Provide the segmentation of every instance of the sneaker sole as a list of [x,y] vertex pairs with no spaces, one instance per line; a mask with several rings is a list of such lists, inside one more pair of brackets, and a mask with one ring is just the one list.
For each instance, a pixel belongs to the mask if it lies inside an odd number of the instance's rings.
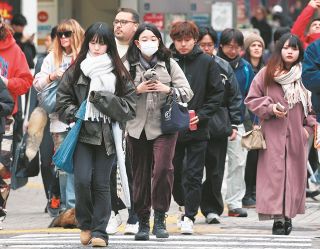
[[214,218],[212,219],[209,221],[210,220],[206,220],[207,224],[220,224],[220,221],[218,219]]
[[245,208],[256,208],[256,205],[242,205],[244,209]]
[[153,231],[152,230],[152,234],[156,236],[156,238],[169,238],[169,234],[165,234],[161,236],[162,235],[158,235]]
[[105,242],[94,242],[96,243],[92,243],[92,247],[107,247],[108,244]]
[[135,240],[140,241],[148,241],[150,239],[149,236],[145,237],[139,237],[135,236]]
[[194,233],[192,232],[188,231],[190,232],[186,231],[185,232],[181,232],[181,234],[186,235],[192,235]]
[[228,214],[229,217],[239,217],[243,218],[247,217],[247,213],[246,215],[240,214]]

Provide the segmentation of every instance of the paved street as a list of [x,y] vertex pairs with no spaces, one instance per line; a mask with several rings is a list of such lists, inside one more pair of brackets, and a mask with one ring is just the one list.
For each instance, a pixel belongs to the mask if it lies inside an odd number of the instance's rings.
[[[224,248],[248,248],[252,249],[271,248],[282,248],[293,249],[312,248],[312,239],[308,237],[295,237],[271,236],[239,235],[205,235],[187,236],[175,235],[166,240],[157,239],[151,236],[151,240],[147,242],[141,241],[133,241],[131,236],[115,235],[117,236],[111,236],[109,246],[112,248],[126,248],[130,249],[143,248],[155,248],[159,249],[164,248],[176,248],[174,249],[187,248],[217,249]],[[79,241],[78,234],[66,233],[58,233],[56,234],[30,234],[15,236],[8,239],[0,239],[0,244],[4,246],[4,248],[85,248],[79,245]]]
[[[257,215],[253,209],[249,210],[249,218],[233,218],[226,216],[226,212],[222,215],[221,224],[210,225],[206,224],[203,216],[199,213],[195,225],[195,234],[191,236],[184,236],[180,235],[176,223],[177,205],[173,202],[167,218],[167,226],[171,236],[166,240],[157,239],[152,235],[150,242],[142,242],[134,241],[132,236],[123,236],[124,224],[122,224],[118,234],[110,237],[110,248],[154,248],[165,248],[169,249],[174,248],[178,249],[187,248],[246,248],[250,249],[273,248],[320,248],[320,227],[320,202],[308,198],[307,205],[306,214],[298,216],[293,221],[293,231],[290,236],[271,236],[272,221],[259,222]],[[52,219],[44,213],[45,199],[40,177],[30,179],[27,186],[16,191],[11,191],[7,207],[9,212],[6,219],[2,225],[4,229],[0,231],[0,248],[85,248],[80,245],[78,229],[47,228]],[[123,223],[125,222],[127,216],[125,211],[121,211]]]

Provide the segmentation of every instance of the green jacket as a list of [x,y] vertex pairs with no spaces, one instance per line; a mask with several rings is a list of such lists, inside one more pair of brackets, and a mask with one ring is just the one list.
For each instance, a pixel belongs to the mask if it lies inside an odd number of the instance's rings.
[[[69,124],[76,121],[75,115],[81,104],[87,97],[89,89],[90,79],[82,74],[80,76],[77,82],[72,83],[73,68],[69,68],[64,74],[62,78],[57,92],[56,109],[61,120]],[[89,101],[93,103],[97,109],[115,121],[118,121],[124,129],[126,121],[133,119],[135,117],[136,101],[137,95],[136,95],[134,86],[132,83],[128,82],[125,87],[125,95],[120,97],[108,92],[104,92],[96,91],[91,93]],[[101,145],[103,140],[108,155],[115,154],[115,148],[111,130],[111,124],[102,122],[83,121],[78,140],[80,142],[96,145]]]

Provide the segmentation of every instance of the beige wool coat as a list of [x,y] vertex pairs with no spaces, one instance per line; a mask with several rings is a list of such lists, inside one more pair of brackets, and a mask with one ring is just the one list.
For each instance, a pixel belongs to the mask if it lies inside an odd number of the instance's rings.
[[[288,104],[284,97],[284,93],[281,86],[275,82],[268,85],[266,90],[264,83],[265,67],[255,77],[252,83],[248,94],[245,100],[245,105],[262,120],[262,129],[266,141],[267,149],[259,151],[257,170],[256,193],[257,197],[256,207],[257,213],[265,215],[284,215],[285,217],[292,218],[299,214],[303,214],[305,210],[305,204],[307,172],[307,144],[308,138],[305,132],[304,127],[308,132],[310,136],[313,132],[313,128],[316,123],[315,117],[312,115],[305,117],[301,102],[295,105],[292,109],[288,109]],[[272,106],[279,102],[289,110],[285,118],[276,118],[273,113]]]

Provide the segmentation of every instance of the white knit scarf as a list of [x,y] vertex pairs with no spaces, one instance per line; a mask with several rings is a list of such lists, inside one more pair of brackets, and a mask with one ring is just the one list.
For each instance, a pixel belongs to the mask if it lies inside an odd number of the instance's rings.
[[80,67],[82,71],[85,75],[91,79],[88,97],[87,101],[85,117],[84,120],[99,121],[101,118],[105,123],[107,120],[110,122],[109,118],[98,110],[89,100],[90,93],[93,91],[98,91],[115,93],[116,77],[112,72],[114,68],[112,61],[110,57],[107,53],[97,56],[93,56],[88,52],[86,58],[81,62]]
[[289,109],[292,109],[297,102],[301,102],[303,106],[305,116],[307,117],[309,112],[311,111],[311,94],[304,86],[301,79],[302,69],[301,63],[299,63],[291,68],[290,71],[284,74],[274,77],[274,79],[277,83],[281,85],[285,95],[284,96],[288,103]]

